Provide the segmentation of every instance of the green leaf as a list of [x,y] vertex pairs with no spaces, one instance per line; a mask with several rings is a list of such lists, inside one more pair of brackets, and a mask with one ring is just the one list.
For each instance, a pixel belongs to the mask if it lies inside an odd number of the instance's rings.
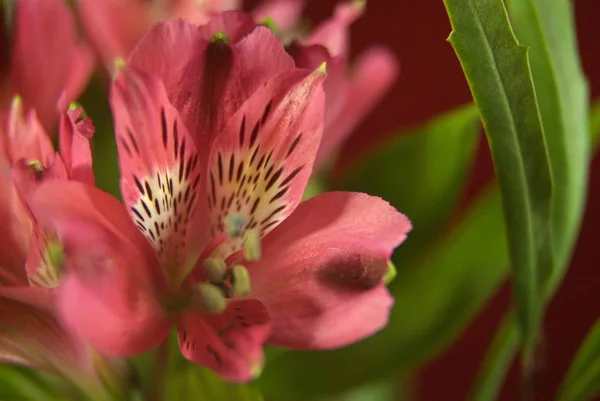
[[471,318],[486,302],[506,277],[509,265],[499,191],[495,185],[486,191],[474,204],[456,227],[435,244],[431,245],[418,260],[408,261],[397,260],[398,274],[391,287],[396,299],[389,325],[380,333],[371,338],[342,350],[312,353],[292,351],[277,355],[276,359],[268,364],[259,382],[266,398],[299,399],[313,399],[318,395],[338,393],[394,372],[403,372],[425,361],[450,344],[464,328]]
[[112,116],[109,105],[106,90],[101,81],[98,77],[94,77],[82,95],[80,101],[87,115],[91,118],[96,130],[92,139],[93,167],[96,180],[96,186],[118,198],[120,198],[118,154],[115,139]]
[[560,401],[569,401],[590,400],[596,395],[600,394],[600,320],[598,320],[587,336],[579,350],[559,390],[557,400]]
[[20,367],[8,365],[0,365],[0,400],[21,401],[37,401],[41,400],[56,401],[63,401],[68,398],[63,396],[57,391],[57,387],[51,385],[51,382],[45,380],[45,377],[38,372]]
[[586,195],[589,159],[588,121],[588,88],[580,66],[575,33],[572,0],[509,0],[508,4],[515,32],[520,42],[529,46],[529,58],[540,112],[544,130],[553,183],[552,218],[552,243],[556,262],[550,276],[544,284],[546,296],[551,296],[561,281],[568,266],[583,214]]
[[[486,356],[484,363],[477,377],[469,399],[474,400],[487,400],[496,399],[501,388],[502,380],[505,376],[511,362],[515,356],[518,345],[518,339],[516,325],[514,318],[514,314],[509,314],[503,321]],[[600,103],[597,103],[593,108],[591,113],[589,138],[590,142],[590,147],[594,150],[598,149],[600,135]]]
[[396,259],[409,257],[426,245],[444,224],[449,214],[454,208],[468,175],[468,170],[472,163],[475,149],[479,138],[480,122],[476,107],[470,105],[439,116],[422,126],[407,132],[400,133],[381,145],[351,170],[344,179],[341,187],[345,190],[363,192],[382,197],[408,216],[411,220],[414,228],[409,237],[409,241],[399,249]]
[[444,0],[453,29],[449,39],[457,54],[482,117],[501,189],[513,275],[513,283],[525,362],[531,361],[541,317],[541,285],[553,270],[553,258],[550,240],[550,225],[551,177],[544,136],[525,47],[519,45],[514,35],[502,0]]
[[519,332],[513,314],[509,314],[502,321],[484,361],[476,379],[474,388],[472,389],[468,399],[475,401],[485,401],[497,399],[508,370],[515,356],[519,342]]

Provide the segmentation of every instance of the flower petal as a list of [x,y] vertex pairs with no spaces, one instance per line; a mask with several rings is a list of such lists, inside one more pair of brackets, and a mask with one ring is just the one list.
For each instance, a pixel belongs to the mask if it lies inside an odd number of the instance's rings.
[[229,303],[227,310],[222,314],[209,315],[198,312],[187,312],[182,316],[179,326],[179,344],[183,355],[188,359],[214,370],[226,379],[236,381],[246,381],[254,378],[261,371],[263,362],[263,345],[270,332],[269,320],[263,305],[255,300],[236,300]]
[[270,341],[276,344],[297,348],[333,348],[343,346],[372,334],[384,326],[387,321],[392,299],[381,282],[387,270],[387,262],[394,248],[404,240],[411,226],[407,218],[381,199],[358,193],[333,192],[320,195],[301,204],[291,216],[265,238],[263,256],[260,262],[248,266],[252,282],[252,296],[260,300],[265,304],[273,325],[273,334]]
[[114,82],[111,95],[111,104],[115,120],[115,127],[121,172],[121,189],[132,218],[156,250],[163,265],[169,273],[174,273],[183,268],[187,261],[190,229],[200,190],[200,161],[196,147],[178,113],[168,100],[162,83],[147,73],[128,68],[121,72]]
[[35,161],[41,164],[41,167],[46,168],[52,164],[55,153],[51,142],[49,138],[37,117],[35,110],[26,111],[23,107],[21,98],[15,98],[12,103],[8,118],[7,129],[7,134],[5,138],[6,144],[4,145],[7,150],[11,163],[15,165],[22,160],[28,162]]
[[355,63],[354,74],[351,78],[349,90],[346,97],[346,101],[338,115],[328,128],[317,157],[321,160],[339,147],[352,131],[374,108],[388,92],[398,76],[399,66],[397,59],[389,50],[383,47],[373,47],[360,54]]
[[327,77],[324,83],[325,99],[325,114],[324,131],[317,158],[317,167],[321,164],[326,157],[330,154],[341,138],[336,137],[337,133],[336,125],[340,123],[339,118],[342,111],[346,103],[352,101],[348,96],[350,81],[348,75],[348,68],[346,56],[342,56],[331,57],[326,48],[321,45],[316,45],[304,46],[297,43],[294,43],[289,50],[293,56],[298,67],[305,68],[317,68],[322,62],[327,62]]
[[49,293],[41,289],[33,287],[26,287],[12,288],[0,287],[0,352],[0,361],[22,365],[45,370],[55,373],[61,373],[67,367],[83,369],[87,368],[83,344],[76,341],[70,337],[53,316],[49,307],[52,303]]
[[212,18],[205,24],[199,27],[199,31],[205,39],[210,40],[212,35],[219,33],[225,33],[230,43],[236,43],[245,35],[249,33],[255,26],[253,19],[247,14],[241,11],[230,10],[220,13]]
[[136,44],[151,25],[149,5],[144,2],[134,1],[108,0],[80,0],[76,2],[77,10],[82,19],[87,34],[107,66],[117,57],[127,57]]
[[340,55],[349,55],[349,26],[364,13],[364,1],[349,1],[341,3],[336,6],[333,17],[319,25],[304,42],[306,45],[319,44],[325,46],[333,57]]
[[75,20],[67,5],[61,0],[26,0],[17,2],[16,17],[10,75],[10,93],[22,95],[26,110],[35,109],[44,128],[50,133],[54,132],[55,126],[58,117],[57,103],[63,91],[67,90],[67,101],[73,100],[83,89],[92,71],[91,53],[79,44]]
[[22,199],[12,178],[11,169],[6,160],[0,154],[0,198],[0,231],[2,234],[2,241],[0,241],[0,283],[7,285],[25,284],[27,280],[25,273],[24,265],[29,246],[29,238],[31,234],[32,224],[29,214],[22,201]]
[[304,6],[304,0],[264,0],[253,10],[252,14],[255,20],[260,23],[264,21],[268,18],[272,18],[280,32],[285,34],[295,27],[295,25],[299,22]]
[[93,187],[73,181],[47,181],[41,185],[32,197],[31,204],[34,213],[46,227],[54,231],[64,247],[66,273],[59,294],[59,306],[64,319],[70,328],[81,335],[103,353],[116,355],[129,355],[148,350],[162,340],[169,330],[170,321],[160,304],[166,294],[166,282],[158,261],[149,243],[139,232],[120,203],[109,195]]
[[257,229],[263,236],[291,213],[300,201],[310,174],[321,136],[323,123],[323,93],[321,87],[325,74],[319,69],[309,74],[303,69],[274,78],[258,90],[230,120],[224,131],[215,141],[208,164],[207,194],[213,238],[227,231],[227,224],[232,218],[241,222],[236,239],[226,245],[227,249],[221,249],[226,255],[241,249],[242,239],[247,229]]
[[[206,38],[206,32],[179,19],[156,25],[131,54],[129,64],[158,76],[164,83],[170,101],[180,113],[190,133],[195,135],[197,149],[210,149],[215,136],[221,132],[229,119],[254,92],[272,77],[293,69],[294,65],[293,59],[286,53],[280,41],[266,27],[259,27],[237,42],[233,41],[235,34],[230,37],[231,45],[220,39],[211,43]],[[244,15],[236,12],[222,13],[219,18],[224,19]],[[215,20],[210,24],[226,23]]]
[[61,117],[59,137],[60,149],[60,154],[65,165],[69,179],[76,180],[94,186],[94,175],[92,167],[92,157],[90,145],[90,141],[95,131],[90,118],[86,117],[81,106],[62,113]]

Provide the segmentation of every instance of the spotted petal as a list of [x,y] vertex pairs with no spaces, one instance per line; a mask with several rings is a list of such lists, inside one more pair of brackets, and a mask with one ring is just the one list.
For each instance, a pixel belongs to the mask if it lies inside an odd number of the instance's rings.
[[186,358],[203,365],[217,372],[226,379],[237,381],[248,381],[261,371],[263,362],[263,344],[268,337],[270,332],[269,320],[263,305],[255,300],[237,300],[229,303],[227,310],[221,314],[210,315],[197,312],[187,312],[182,318],[179,325],[179,345],[182,353]]
[[[225,232],[236,238],[222,250],[225,254],[237,251],[241,246],[241,240],[248,229],[258,230],[264,236],[292,212],[301,199],[312,168],[321,137],[323,124],[323,94],[321,86],[325,74],[319,69],[311,73],[300,70],[274,78],[256,92],[232,118],[223,132],[215,141],[208,164],[207,195],[213,237]],[[240,222],[234,235],[226,229],[229,221]]]
[[257,264],[248,266],[253,286],[251,295],[261,301],[266,307],[273,325],[273,334],[269,342],[289,347],[307,349],[340,347],[371,335],[386,324],[393,301],[382,282],[388,266],[387,262],[394,248],[404,240],[411,227],[409,220],[380,198],[356,193],[333,192],[320,195],[301,204],[290,217],[265,238],[263,258]]
[[199,156],[194,143],[179,115],[167,98],[164,87],[160,81],[146,73],[127,67],[114,81],[111,96],[111,104],[115,118],[115,126],[121,171],[121,189],[132,218],[145,236],[150,241],[167,271],[174,274],[184,267],[187,261],[191,220],[195,210],[200,186],[200,171]]

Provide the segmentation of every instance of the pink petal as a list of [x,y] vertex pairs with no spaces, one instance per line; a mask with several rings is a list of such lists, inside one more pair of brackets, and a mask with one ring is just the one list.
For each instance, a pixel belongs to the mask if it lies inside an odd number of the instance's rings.
[[142,38],[153,22],[150,13],[150,5],[139,1],[105,0],[78,0],[76,4],[86,31],[97,51],[108,67],[116,57],[127,57],[138,41]]
[[14,37],[10,74],[10,89],[12,94],[20,94],[23,98],[26,109],[34,107],[44,128],[50,133],[54,131],[57,118],[57,102],[63,91],[67,89],[68,101],[74,100],[83,89],[92,70],[91,53],[79,43],[75,20],[67,5],[61,0],[24,0],[17,3]]
[[[92,277],[82,278],[77,274],[66,274],[59,290],[59,308],[65,323],[74,332],[86,339],[97,350],[107,355],[130,356],[151,350],[163,341],[172,327],[172,323],[150,294],[140,287],[142,283],[136,283],[137,278],[129,274],[116,273],[118,269],[126,269],[127,265],[114,263],[101,268],[112,271],[100,273],[100,284]],[[70,264],[71,268],[78,267]]]
[[334,16],[317,27],[312,33],[304,42],[307,45],[319,44],[325,46],[333,57],[341,55],[349,55],[349,26],[364,13],[364,5],[362,1],[348,1],[337,5],[334,12]]
[[286,33],[296,26],[300,19],[304,6],[304,0],[264,0],[253,10],[252,14],[255,20],[260,23],[270,16],[275,22],[277,27],[281,32]]
[[207,194],[213,237],[225,232],[228,219],[241,219],[240,236],[228,245],[227,252],[234,252],[242,247],[242,234],[248,229],[257,229],[263,236],[291,213],[300,201],[310,174],[322,132],[323,116],[323,93],[321,87],[325,74],[319,69],[310,74],[300,69],[295,72],[274,78],[256,92],[229,121],[225,129],[215,141],[208,164]]
[[[157,24],[141,42],[131,55],[129,65],[148,71],[162,79],[170,101],[180,113],[190,133],[198,136],[195,138],[198,149],[210,149],[215,136],[220,133],[229,119],[254,92],[271,78],[292,69],[294,65],[293,59],[287,54],[281,43],[267,28],[258,27],[238,42],[227,45],[221,41],[209,45],[204,35],[198,28],[180,20]],[[240,13],[224,13],[219,18],[223,19],[240,17]],[[214,19],[211,24],[225,24]]]
[[331,57],[325,47],[318,45],[303,46],[298,44],[294,44],[290,47],[290,51],[294,58],[298,67],[305,68],[317,68],[322,62],[327,62],[327,77],[324,83],[325,99],[325,114],[324,131],[317,158],[317,166],[323,162],[325,156],[332,152],[333,147],[338,144],[339,139],[330,134],[337,132],[336,126],[339,122],[340,115],[346,103],[350,101],[348,92],[350,88],[350,80],[348,76],[348,67],[346,57],[342,56]]
[[163,265],[172,273],[184,267],[188,257],[189,234],[200,190],[200,159],[194,143],[179,115],[167,98],[164,87],[160,81],[147,73],[128,68],[119,74],[112,85],[111,106],[113,111],[121,172],[121,191],[133,219],[157,252]]
[[262,260],[256,264],[249,266],[252,282],[252,295],[265,304],[273,325],[273,334],[270,341],[276,344],[297,348],[333,348],[343,346],[375,333],[386,324],[392,300],[381,281],[387,269],[387,262],[394,248],[404,240],[411,227],[407,218],[381,199],[358,193],[333,192],[320,195],[301,204],[296,211],[265,239]]
[[74,181],[49,181],[40,185],[31,201],[32,209],[41,222],[56,233],[64,248],[67,272],[59,291],[59,308],[67,325],[103,353],[117,355],[130,355],[150,349],[162,340],[170,329],[170,320],[160,305],[166,293],[166,282],[157,259],[150,245],[131,221],[126,211],[118,201],[100,190]]
[[84,370],[89,368],[83,344],[76,341],[68,335],[53,316],[48,307],[52,305],[52,300],[49,293],[38,288],[32,287],[26,287],[12,288],[0,287],[0,319],[3,323],[0,327],[0,361],[19,364],[56,373],[61,373],[68,369],[77,369]]
[[76,180],[93,186],[95,181],[92,166],[92,157],[90,145],[90,141],[95,131],[95,129],[90,119],[84,116],[82,108],[77,108],[63,112],[61,116],[59,136],[60,153],[65,165],[69,179]]
[[211,36],[217,33],[225,33],[230,43],[236,43],[252,30],[255,26],[253,19],[247,14],[241,11],[226,11],[216,15],[205,24],[199,27],[199,31],[205,40],[210,40]]
[[263,305],[255,300],[237,300],[229,303],[227,310],[223,314],[213,315],[205,314],[198,312],[188,312],[183,315],[179,324],[179,343],[182,354],[188,359],[214,370],[226,379],[236,381],[247,381],[253,379],[262,368],[263,360],[263,345],[270,333],[269,319]]
[[44,129],[40,123],[34,110],[24,111],[20,100],[14,100],[9,113],[5,148],[13,165],[22,160],[27,162],[32,161],[37,161],[45,168],[49,167],[53,161],[55,153],[51,142]]
[[24,266],[29,244],[32,227],[30,216],[22,201],[22,199],[13,180],[10,166],[4,158],[0,157],[0,201],[0,231],[2,234],[2,241],[0,241],[0,282],[5,284],[14,285],[23,284],[27,283]]
[[338,116],[326,129],[318,158],[320,162],[338,148],[360,122],[369,114],[388,92],[398,76],[399,66],[397,59],[388,49],[381,47],[372,47],[360,55],[356,61],[355,72],[351,79],[349,90],[346,97],[346,101]]

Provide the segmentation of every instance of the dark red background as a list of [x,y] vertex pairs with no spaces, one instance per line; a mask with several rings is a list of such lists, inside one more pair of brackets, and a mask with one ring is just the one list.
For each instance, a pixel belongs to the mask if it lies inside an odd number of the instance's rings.
[[[374,113],[361,125],[345,147],[342,165],[351,161],[373,143],[373,137],[380,137],[396,128],[417,124],[439,113],[470,101],[470,94],[461,69],[453,51],[446,39],[451,30],[442,0],[370,0],[367,5],[367,14],[352,27],[353,54],[376,42],[385,44],[394,50],[401,62],[402,72],[396,85]],[[561,288],[548,309],[545,324],[546,346],[546,364],[535,400],[550,400],[578,346],[591,326],[600,315],[600,269],[594,256],[598,251],[597,235],[600,224],[600,212],[595,206],[600,204],[600,160],[596,160],[592,166],[589,198],[584,224],[571,267]],[[464,399],[499,321],[510,302],[510,290],[508,283],[476,319],[453,347],[423,369],[419,379],[418,391],[420,400],[429,401]],[[592,97],[596,99],[600,94],[600,22],[600,2],[596,0],[576,0],[575,3],[579,37],[584,69],[590,81]],[[486,146],[482,143],[472,181],[467,191],[467,199],[492,176],[493,172]],[[307,13],[314,22],[329,16],[336,0],[314,0],[308,4]],[[501,400],[513,400],[517,398],[518,384],[518,372],[514,366],[502,393]]]

